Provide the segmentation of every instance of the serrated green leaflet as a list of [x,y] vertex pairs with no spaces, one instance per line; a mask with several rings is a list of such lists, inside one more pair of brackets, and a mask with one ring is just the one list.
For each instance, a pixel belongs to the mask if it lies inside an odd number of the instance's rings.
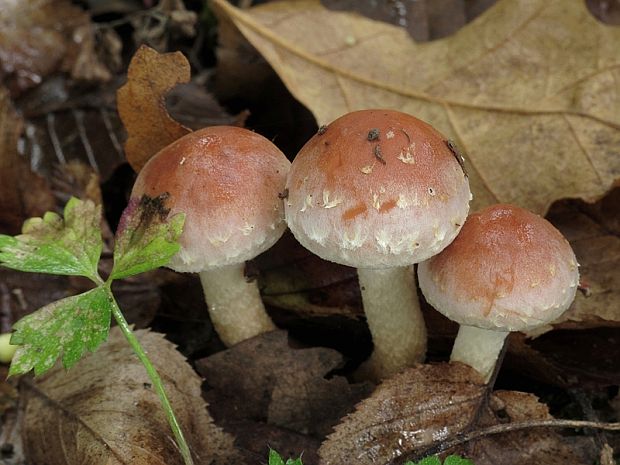
[[132,199],[123,214],[117,232],[114,254],[114,267],[111,275],[112,279],[120,279],[154,269],[166,265],[172,257],[179,251],[180,247],[178,240],[182,232],[185,216],[180,214],[167,218],[169,211],[164,206],[167,195],[151,198],[145,196],[140,199]]
[[405,465],[442,465],[442,463],[438,456],[431,456],[425,458],[420,461],[415,463],[410,461],[405,463]]
[[270,448],[269,456],[269,460],[268,465],[303,465],[301,458],[295,459],[289,459],[285,462],[279,454],[274,450]]
[[24,223],[21,235],[15,237],[0,235],[0,265],[22,271],[64,275],[77,275],[87,277],[94,281],[98,280],[97,266],[102,248],[101,229],[100,231],[101,208],[90,201],[81,201],[73,197],[67,204],[64,211],[64,219],[52,212],[48,212],[41,218],[31,218]]
[[99,287],[85,293],[63,299],[48,305],[23,318],[15,324],[11,344],[19,345],[10,368],[9,375],[25,374],[34,368],[35,375],[41,374],[53,367],[57,359],[62,355],[63,365],[68,369],[79,360],[86,350],[93,351],[108,338],[111,315],[111,303],[107,288]]

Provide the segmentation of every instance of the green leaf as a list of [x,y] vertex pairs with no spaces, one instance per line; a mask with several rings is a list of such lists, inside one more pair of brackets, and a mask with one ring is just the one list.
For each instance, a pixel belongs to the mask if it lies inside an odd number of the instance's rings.
[[108,338],[112,306],[107,288],[99,287],[82,294],[66,298],[50,304],[19,320],[14,326],[14,331],[10,343],[19,346],[15,354],[8,375],[24,374],[34,368],[35,375],[39,375],[52,368],[62,352],[62,363],[68,369],[82,357],[86,350],[93,351]]
[[473,462],[469,460],[456,455],[449,455],[444,461],[444,465],[474,465],[474,463]]
[[268,465],[303,465],[301,458],[295,459],[289,459],[285,462],[279,454],[274,450],[270,448],[269,455],[269,460]]
[[410,461],[406,462],[406,464],[404,465],[442,465],[440,458],[437,456],[429,456],[416,463]]
[[116,235],[114,255],[114,267],[111,275],[113,279],[119,279],[148,271],[166,265],[169,261],[180,249],[178,241],[182,231],[185,218],[184,214],[178,214],[168,219],[169,209],[164,208],[168,195],[163,195],[153,198],[144,195],[141,199],[132,198],[122,215]]
[[100,223],[101,219],[101,207],[96,205],[91,201],[82,201],[72,197],[64,208],[64,219],[55,213],[49,211],[41,218],[32,218],[23,223],[22,234],[15,237],[0,235],[0,265],[21,271],[46,273],[61,275],[77,275],[87,277],[94,281],[98,281],[97,266],[102,247]]
[[281,457],[275,450],[271,449],[270,448],[269,455],[269,460],[268,465],[285,465],[284,461]]

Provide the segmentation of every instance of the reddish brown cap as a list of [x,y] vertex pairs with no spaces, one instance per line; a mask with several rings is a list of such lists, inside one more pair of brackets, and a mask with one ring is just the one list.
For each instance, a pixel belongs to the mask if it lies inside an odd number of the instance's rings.
[[237,127],[217,126],[202,129],[188,134],[162,150],[149,161],[140,172],[132,192],[132,197],[139,197],[145,194],[152,196],[169,193],[168,205],[171,209],[170,215],[184,211],[187,217],[180,241],[183,249],[171,260],[169,266],[178,271],[198,272],[203,270],[246,261],[271,247],[282,234],[286,227],[283,216],[284,205],[279,195],[284,191],[286,177],[291,164],[278,148],[265,138],[251,131]]
[[384,268],[409,265],[424,260],[440,251],[454,239],[466,218],[471,197],[468,180],[460,164],[461,160],[449,145],[446,138],[429,125],[411,115],[391,110],[364,110],[347,114],[320,130],[299,152],[292,165],[287,184],[289,194],[286,204],[286,217],[290,228],[301,244],[316,254],[328,260],[360,268]]
[[559,231],[543,218],[516,206],[501,204],[488,207],[470,216],[458,236],[443,252],[418,266],[419,283],[423,293],[430,304],[449,318],[463,325],[506,331],[522,331],[532,329],[555,319],[569,307],[574,298],[579,278],[577,261],[569,244]]

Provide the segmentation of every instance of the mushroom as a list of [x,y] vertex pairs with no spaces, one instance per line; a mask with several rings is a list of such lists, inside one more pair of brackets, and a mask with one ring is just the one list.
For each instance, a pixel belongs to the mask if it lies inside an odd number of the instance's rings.
[[419,284],[426,300],[437,310],[461,325],[451,355],[451,361],[462,362],[475,368],[488,382],[507,336],[512,331],[528,331],[554,320],[569,307],[574,298],[579,279],[577,260],[569,244],[559,231],[543,218],[516,206],[500,204],[488,207],[468,218],[459,235],[443,252],[418,265]]
[[271,247],[281,236],[285,229],[283,200],[279,196],[283,191],[290,163],[279,149],[265,138],[251,131],[236,127],[219,126],[205,128],[186,135],[160,151],[141,170],[133,188],[132,197],[169,195],[170,216],[180,212],[186,213],[184,230],[180,239],[181,249],[167,265],[175,271],[199,273],[212,322],[222,341],[228,346],[275,328],[263,305],[256,281],[248,281],[244,275],[244,263]]
[[408,114],[390,110],[364,110],[346,114],[323,128],[306,143],[293,161],[287,182],[288,196],[285,206],[286,222],[296,238],[303,246],[324,259],[357,268],[365,313],[374,343],[374,352],[362,370],[370,377],[385,378],[407,366],[424,359],[426,348],[426,330],[418,299],[412,264],[422,261],[439,252],[455,238],[466,218],[471,197],[468,180],[457,157],[444,137],[428,124]]

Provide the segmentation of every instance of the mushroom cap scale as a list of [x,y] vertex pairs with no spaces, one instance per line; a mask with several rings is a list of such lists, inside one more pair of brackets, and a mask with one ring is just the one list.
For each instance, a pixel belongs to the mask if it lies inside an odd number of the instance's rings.
[[459,235],[443,252],[418,265],[418,273],[420,286],[428,302],[436,309],[451,319],[463,325],[506,331],[526,331],[554,320],[569,307],[574,298],[579,278],[577,261],[570,245],[558,230],[545,219],[528,211],[512,205],[501,204],[491,206],[469,216]]
[[437,253],[453,240],[466,218],[471,197],[468,180],[444,136],[427,124],[411,115],[391,110],[362,110],[343,115],[310,139],[294,160],[287,183],[286,217],[290,228],[300,243],[316,254],[328,260],[359,268],[384,268],[409,265],[424,260]]
[[251,131],[239,127],[217,126],[202,129],[186,135],[160,151],[141,169],[132,191],[132,197],[155,196],[165,193],[170,195],[167,205],[172,215],[183,211],[186,215],[184,230],[180,239],[181,249],[173,258],[168,266],[176,271],[195,272],[243,262],[252,258],[271,247],[285,231],[283,200],[278,196],[283,192],[290,165],[284,154],[267,139]]

